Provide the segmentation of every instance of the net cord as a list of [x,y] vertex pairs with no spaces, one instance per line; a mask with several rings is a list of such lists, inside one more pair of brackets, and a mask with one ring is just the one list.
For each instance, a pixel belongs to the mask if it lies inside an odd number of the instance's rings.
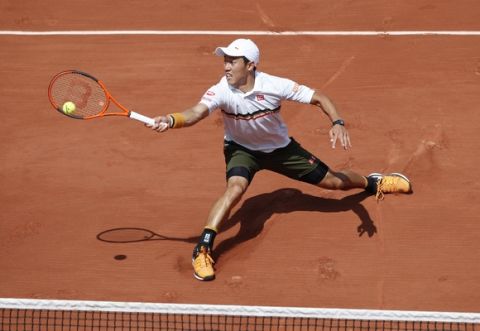
[[453,323],[480,323],[480,313],[454,312],[412,311],[390,310],[350,309],[291,307],[221,305],[189,304],[144,303],[136,302],[85,301],[75,300],[53,300],[31,299],[0,298],[0,309],[60,310],[83,311],[128,312],[171,314],[240,316],[263,317],[308,318],[358,320],[380,320]]

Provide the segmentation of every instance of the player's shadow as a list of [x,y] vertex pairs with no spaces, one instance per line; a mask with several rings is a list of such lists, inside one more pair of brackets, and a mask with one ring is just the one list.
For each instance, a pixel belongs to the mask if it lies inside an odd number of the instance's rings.
[[352,211],[359,217],[361,224],[357,226],[357,231],[360,237],[365,233],[371,238],[377,231],[373,221],[365,207],[360,203],[366,198],[372,196],[364,191],[338,199],[323,198],[303,193],[299,189],[285,188],[273,192],[257,195],[246,200],[241,206],[225,223],[220,229],[220,232],[226,231],[240,222],[240,228],[237,234],[233,237],[224,240],[218,244],[213,253],[215,259],[218,260],[220,256],[242,243],[257,237],[262,231],[266,222],[275,214],[289,213],[296,211],[316,211],[326,213]]

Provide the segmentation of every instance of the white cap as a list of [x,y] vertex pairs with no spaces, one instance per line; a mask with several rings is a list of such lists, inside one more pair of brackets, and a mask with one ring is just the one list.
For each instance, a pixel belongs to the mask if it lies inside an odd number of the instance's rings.
[[241,57],[243,56],[257,65],[259,64],[259,60],[260,54],[259,49],[253,41],[249,39],[237,39],[231,43],[228,47],[220,47],[216,48],[215,53],[218,56],[226,56],[224,55],[235,57]]

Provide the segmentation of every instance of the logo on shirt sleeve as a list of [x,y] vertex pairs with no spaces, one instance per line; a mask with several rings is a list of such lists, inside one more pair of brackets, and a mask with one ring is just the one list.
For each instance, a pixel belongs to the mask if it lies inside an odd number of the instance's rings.
[[261,94],[258,94],[257,93],[256,98],[257,101],[261,101],[265,100],[265,96]]
[[202,100],[203,100],[207,102],[213,102],[214,100],[215,92],[214,92],[210,90],[209,90],[202,96]]
[[295,83],[293,88],[292,91],[292,92],[297,93],[299,91],[300,87],[298,83]]

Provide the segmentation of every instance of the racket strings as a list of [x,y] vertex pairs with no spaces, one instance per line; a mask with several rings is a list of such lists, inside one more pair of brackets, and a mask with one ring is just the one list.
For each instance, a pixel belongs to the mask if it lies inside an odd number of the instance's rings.
[[58,109],[61,110],[62,106],[65,102],[73,102],[75,105],[75,111],[70,116],[81,118],[89,118],[100,114],[106,109],[107,103],[107,97],[105,92],[101,86],[94,80],[81,74],[71,72],[59,76],[53,83],[51,87],[50,93],[52,100]]

